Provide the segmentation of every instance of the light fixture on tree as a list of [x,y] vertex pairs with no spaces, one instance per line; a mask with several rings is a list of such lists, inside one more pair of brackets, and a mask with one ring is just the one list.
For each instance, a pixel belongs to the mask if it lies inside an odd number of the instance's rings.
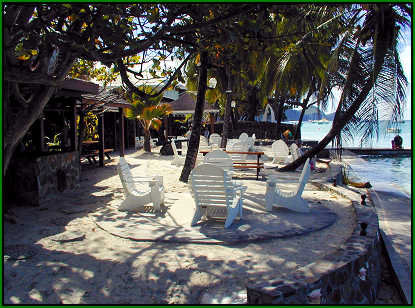
[[234,108],[236,107],[236,103],[233,99],[231,102],[231,107]]
[[224,92],[227,94],[231,94],[232,92],[232,90],[230,89],[228,89]]

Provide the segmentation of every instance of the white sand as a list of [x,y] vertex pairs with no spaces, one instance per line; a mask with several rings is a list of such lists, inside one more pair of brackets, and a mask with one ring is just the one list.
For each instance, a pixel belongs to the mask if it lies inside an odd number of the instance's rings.
[[[4,303],[10,304],[175,304],[222,303],[244,303],[246,299],[245,284],[250,281],[288,277],[297,269],[333,252],[352,234],[356,221],[351,202],[328,192],[320,191],[313,185],[307,184],[303,196],[309,203],[320,203],[332,209],[338,216],[337,222],[326,229],[307,235],[233,246],[143,242],[136,242],[116,237],[98,228],[88,214],[104,207],[117,207],[123,199],[122,187],[116,172],[117,157],[104,168],[88,168],[82,171],[82,187],[75,192],[66,193],[58,199],[39,208],[19,207],[14,209],[19,224],[5,223],[4,246],[20,244],[38,246],[37,255],[26,260],[4,260]],[[163,175],[166,192],[166,202],[176,202],[183,192],[189,192],[187,184],[178,181],[182,168],[170,165],[171,156],[164,157],[157,154],[145,154],[141,151],[125,156],[135,175]],[[259,194],[265,194],[265,182],[240,180],[248,185],[248,191],[252,190]],[[56,242],[56,235],[74,232],[81,240],[63,243]],[[181,205],[192,215],[194,206],[187,198]],[[66,227],[50,224],[58,218],[68,220]],[[65,215],[63,209],[83,212]],[[186,223],[184,219],[177,224]]]

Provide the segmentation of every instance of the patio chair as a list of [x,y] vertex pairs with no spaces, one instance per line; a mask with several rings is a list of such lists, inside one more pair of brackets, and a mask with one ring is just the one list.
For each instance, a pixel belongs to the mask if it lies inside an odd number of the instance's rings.
[[300,157],[302,156],[302,152],[298,147],[296,143],[292,143],[289,148],[290,150],[290,152],[292,156],[292,161],[296,160]]
[[[249,147],[248,143],[239,141],[234,143],[233,143],[226,147],[226,151],[243,152],[248,152],[249,148]],[[246,160],[247,156],[247,154],[230,154],[234,162],[243,162]]]
[[271,176],[267,181],[265,197],[266,203],[266,210],[271,211],[273,207],[284,207],[294,211],[307,213],[311,211],[307,203],[301,196],[304,190],[306,184],[310,175],[310,159],[308,158],[304,165],[302,172],[295,190],[290,192],[284,192],[279,189],[276,183],[276,178]]
[[226,151],[230,151],[229,149],[231,148],[233,144],[239,142],[239,139],[227,139],[226,147]]
[[239,141],[243,142],[247,142],[248,136],[248,134],[244,132],[242,133],[241,133],[238,139],[239,139]]
[[272,163],[277,163],[282,162],[287,163],[291,161],[291,158],[289,154],[289,148],[285,142],[281,139],[275,141],[272,145],[273,159]]
[[176,145],[174,140],[171,141],[171,146],[173,151],[174,157],[171,163],[172,165],[183,166],[185,163],[185,156],[183,156],[179,155],[177,150]]
[[210,152],[205,155],[204,158],[203,163],[205,164],[209,164],[221,167],[222,168],[229,173],[229,174],[232,178],[233,166],[233,162],[231,156],[225,152],[219,149]]
[[220,135],[216,133],[212,133],[209,138],[209,143],[210,145],[214,145],[218,147],[220,147],[222,138],[221,137]]
[[144,177],[133,177],[129,166],[124,157],[120,157],[119,163],[117,169],[124,191],[125,199],[119,207],[119,210],[124,211],[133,211],[138,209],[149,203],[153,203],[153,208],[160,211],[160,205],[164,203],[164,189],[162,176]]
[[[178,140],[184,140],[182,141],[181,142],[181,154],[182,156],[186,156],[186,155],[188,148],[188,142],[186,137],[182,136],[178,136],[177,139]],[[177,147],[176,148],[177,150]]]
[[225,218],[225,223],[224,227],[228,228],[237,216],[242,217],[243,194],[247,187],[238,186],[234,186],[230,176],[225,170],[220,167],[208,164],[201,164],[190,172],[190,183],[192,195],[195,201],[196,209],[191,224],[193,226],[204,217],[208,219],[217,218]]
[[199,150],[209,150],[212,148],[209,145],[208,140],[207,138],[201,135],[200,137],[199,146]]

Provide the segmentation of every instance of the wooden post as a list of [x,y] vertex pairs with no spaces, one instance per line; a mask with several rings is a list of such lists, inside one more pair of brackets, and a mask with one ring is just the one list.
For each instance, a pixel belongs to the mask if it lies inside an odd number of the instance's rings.
[[45,152],[47,151],[45,142],[44,123],[44,119],[45,119],[43,114],[42,114],[39,120],[39,135],[40,141],[39,139],[40,144],[40,148],[41,152]]
[[104,113],[101,113],[99,116],[98,122],[98,126],[99,144],[99,167],[103,167],[104,165]]
[[210,113],[210,134],[214,133],[214,113]]
[[168,115],[168,116],[164,118],[164,127],[165,139],[167,142],[168,138],[169,132],[168,133],[169,125],[169,119],[170,115]]
[[125,152],[125,148],[124,131],[124,121],[123,110],[120,106],[119,109],[119,127],[120,145],[120,157],[124,157]]
[[71,129],[70,133],[71,147],[71,151],[77,151],[78,149],[77,127],[77,122],[76,105],[76,101],[77,100],[73,101],[73,104],[71,112]]

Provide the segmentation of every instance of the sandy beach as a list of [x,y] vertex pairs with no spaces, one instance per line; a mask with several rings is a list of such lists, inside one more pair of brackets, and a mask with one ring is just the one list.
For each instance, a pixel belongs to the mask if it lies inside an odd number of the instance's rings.
[[[333,252],[350,236],[356,224],[354,210],[351,201],[329,192],[320,190],[311,183],[313,178],[330,177],[329,170],[324,173],[313,173],[303,195],[311,207],[324,206],[338,216],[333,224],[321,230],[304,235],[231,245],[164,242],[125,239],[102,228],[96,219],[96,215],[104,210],[115,212],[124,198],[121,182],[115,170],[119,159],[114,155],[111,162],[107,162],[104,168],[82,167],[80,187],[72,192],[66,192],[39,207],[31,207],[20,204],[12,209],[17,223],[4,222],[4,304],[189,304],[212,303],[246,303],[246,282],[290,277],[296,270]],[[134,175],[162,175],[166,192],[166,217],[171,216],[177,225],[189,228],[195,206],[190,194],[188,184],[178,181],[182,168],[171,165],[172,156],[160,156],[155,148],[151,154],[140,151],[128,153],[126,158]],[[265,180],[245,179],[243,172],[237,179],[248,186],[244,208],[264,213]],[[131,218],[140,221],[140,216],[147,217],[142,213],[130,213]],[[287,181],[282,186],[289,190],[296,183]],[[298,178],[300,171],[294,173]]]

